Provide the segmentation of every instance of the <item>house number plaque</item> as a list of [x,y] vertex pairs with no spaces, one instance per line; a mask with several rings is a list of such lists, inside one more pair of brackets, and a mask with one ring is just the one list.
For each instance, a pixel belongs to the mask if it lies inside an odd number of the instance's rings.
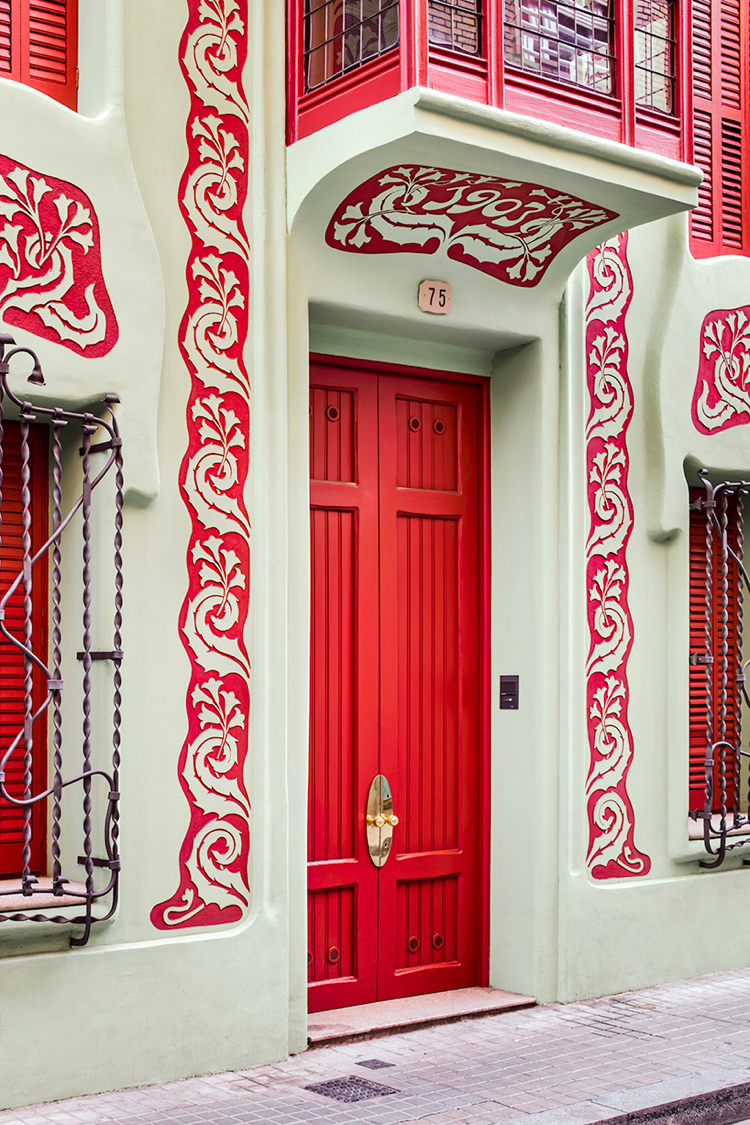
[[452,300],[452,288],[450,284],[434,280],[425,280],[420,283],[418,294],[418,304],[421,311],[428,313],[443,315],[451,312]]

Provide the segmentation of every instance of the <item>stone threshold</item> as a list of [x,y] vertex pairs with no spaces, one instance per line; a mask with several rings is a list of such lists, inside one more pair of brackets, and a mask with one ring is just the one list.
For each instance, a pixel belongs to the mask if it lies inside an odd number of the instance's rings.
[[473,987],[311,1013],[308,1022],[308,1043],[311,1048],[357,1041],[435,1025],[533,1007],[537,1004],[534,998],[491,988]]

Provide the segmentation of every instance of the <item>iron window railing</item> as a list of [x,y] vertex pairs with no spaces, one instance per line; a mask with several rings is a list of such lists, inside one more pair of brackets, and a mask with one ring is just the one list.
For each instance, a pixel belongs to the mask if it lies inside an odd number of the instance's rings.
[[399,38],[398,6],[400,0],[305,0],[304,17],[304,71],[306,92],[315,89],[397,47]]
[[[11,523],[2,494],[5,420],[17,416],[20,435],[20,567],[0,565],[0,635],[5,653],[14,653],[21,666],[21,721],[14,730],[0,723],[0,843],[5,820],[21,821],[20,869],[0,877],[0,922],[46,922],[82,925],[83,933],[71,938],[71,945],[86,945],[93,924],[109,919],[117,908],[119,880],[119,784],[121,733],[122,526],[123,484],[121,440],[112,406],[119,400],[113,394],[104,398],[105,417],[37,405],[16,395],[7,382],[11,361],[23,352],[35,361],[29,383],[44,384],[38,360],[30,349],[15,346],[12,336],[0,333],[0,562],[13,558],[8,548],[3,559],[3,528]],[[40,423],[48,424],[52,483],[51,528],[45,542],[32,544],[31,432]],[[63,680],[63,615],[66,633],[73,630],[72,600],[61,592],[75,583],[73,550],[78,539],[81,553],[80,682],[76,685],[70,661]],[[52,622],[50,651],[37,639],[40,623],[33,615],[34,585],[47,564],[49,569],[49,602]],[[94,544],[100,545],[105,506],[109,506],[113,529],[113,549],[108,563],[98,557],[93,572]],[[112,607],[109,625],[97,619],[105,595],[99,580],[108,573]],[[109,661],[113,669],[107,690],[112,703],[103,705],[104,671],[93,673],[95,663]],[[111,629],[111,645],[106,651],[94,649],[95,627],[98,638]],[[63,471],[72,456],[80,455],[82,473]],[[45,728],[51,718],[51,764]],[[32,854],[45,855],[38,870],[32,860]],[[79,747],[75,753],[70,747],[76,727]],[[75,813],[74,794],[80,798],[80,812]],[[76,499],[62,504],[73,489]]]
[[691,620],[690,683],[691,725],[694,731],[691,759],[696,768],[695,784],[703,783],[703,807],[690,810],[691,817],[702,824],[704,847],[711,859],[702,861],[702,867],[720,867],[729,852],[750,843],[750,743],[743,748],[743,724],[747,731],[744,742],[749,743],[750,726],[745,718],[750,704],[745,677],[748,664],[743,647],[743,606],[745,593],[750,591],[750,579],[744,564],[744,510],[750,491],[750,481],[729,480],[713,485],[704,471],[700,473],[704,486],[691,504]]
[[542,77],[581,86],[609,96],[615,93],[614,25],[613,0],[504,0],[504,57],[507,64]]

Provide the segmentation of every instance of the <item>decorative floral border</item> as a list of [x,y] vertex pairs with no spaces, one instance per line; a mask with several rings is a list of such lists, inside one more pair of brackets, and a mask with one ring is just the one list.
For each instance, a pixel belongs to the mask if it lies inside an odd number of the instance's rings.
[[587,867],[593,878],[604,879],[647,875],[651,861],[634,844],[634,811],[626,788],[634,747],[628,720],[629,688],[627,666],[633,640],[633,622],[628,603],[629,574],[626,552],[633,525],[633,509],[628,490],[629,459],[626,438],[633,411],[633,393],[628,374],[628,341],[625,320],[632,297],[633,284],[627,256],[627,232],[608,241],[587,256],[589,294],[586,312],[586,369],[589,409],[586,430],[586,476],[590,522],[586,550],[587,613],[590,641],[587,669],[587,723],[590,759],[586,790],[589,836]]
[[191,810],[189,827],[180,852],[180,885],[172,898],[153,907],[150,920],[159,929],[216,925],[240,920],[249,906],[250,803],[243,776],[248,747],[249,678],[250,666],[244,639],[250,585],[249,520],[243,493],[248,474],[249,380],[243,352],[248,332],[249,246],[243,220],[249,153],[249,115],[241,79],[248,52],[248,30],[239,0],[187,0],[189,17],[180,48],[181,67],[192,97],[187,127],[188,163],[180,185],[180,208],[193,241],[187,267],[188,305],[180,327],[180,349],[192,382],[187,414],[188,448],[180,469],[180,485],[193,524],[187,559],[189,586],[180,617],[181,636],[192,667],[187,699],[188,731],[178,762],[179,779]]
[[742,307],[726,310],[714,310],[705,317],[702,325],[699,369],[692,404],[692,419],[695,427],[701,434],[712,435],[733,427],[750,423],[750,304]]

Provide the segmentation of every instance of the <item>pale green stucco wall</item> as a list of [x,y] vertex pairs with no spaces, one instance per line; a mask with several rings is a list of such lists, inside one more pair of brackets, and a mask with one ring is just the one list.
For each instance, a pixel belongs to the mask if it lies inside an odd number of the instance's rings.
[[[686,844],[687,589],[684,457],[743,469],[750,446],[741,427],[722,438],[699,438],[689,423],[700,323],[708,310],[748,301],[749,262],[694,263],[688,254],[684,214],[694,195],[695,177],[662,162],[494,113],[477,113],[412,92],[284,151],[284,30],[277,6],[266,0],[249,5],[252,35],[246,82],[252,106],[249,223],[251,247],[251,467],[247,501],[253,525],[251,609],[247,640],[252,666],[248,787],[252,804],[251,908],[243,922],[225,929],[163,934],[149,923],[149,910],[176,890],[178,854],[189,816],[175,771],[183,740],[189,667],[176,625],[187,582],[188,515],[176,482],[186,443],[187,373],[176,344],[186,300],[185,267],[190,243],[176,200],[186,157],[187,92],[176,53],[187,15],[184,0],[82,2],[82,112],[77,118],[30,91],[0,81],[0,151],[84,187],[101,213],[106,275],[123,329],[117,349],[102,361],[81,361],[46,341],[38,344],[53,393],[77,403],[108,389],[121,394],[129,498],[125,511],[125,675],[121,906],[116,919],[79,952],[63,948],[65,937],[0,928],[0,1097],[3,1106],[265,1062],[305,1044],[305,863],[309,586],[307,419],[309,350],[488,375],[491,380],[492,490],[492,690],[491,984],[564,1001],[747,963],[748,943],[740,927],[715,935],[727,905],[739,917],[749,894],[746,872],[701,873]],[[629,548],[635,640],[630,665],[630,716],[636,745],[630,781],[638,842],[654,863],[647,879],[595,884],[585,872],[585,696],[583,267],[576,264],[598,237],[580,239],[536,290],[515,290],[447,258],[365,257],[332,251],[321,240],[326,221],[351,187],[388,164],[408,159],[529,178],[595,194],[637,228],[630,239],[635,292],[628,319],[635,412],[629,438],[635,525]],[[453,283],[455,310],[443,323],[418,313],[414,292],[427,272]],[[517,714],[496,710],[497,677],[509,671],[521,675],[522,706]]]

